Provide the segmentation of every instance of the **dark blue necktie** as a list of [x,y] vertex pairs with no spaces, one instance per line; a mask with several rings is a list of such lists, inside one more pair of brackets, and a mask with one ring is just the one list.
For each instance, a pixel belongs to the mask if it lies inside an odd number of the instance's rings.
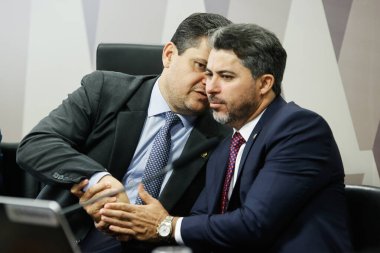
[[[170,131],[173,126],[180,122],[180,118],[172,112],[166,112],[165,117],[166,121],[165,124],[159,131],[155,137],[149,157],[147,163],[146,167],[143,174],[142,182],[146,191],[152,196],[156,199],[158,197],[165,174],[162,174],[161,172],[167,164],[169,156],[171,144],[171,138]],[[138,195],[136,200],[136,204],[142,204],[142,201]]]

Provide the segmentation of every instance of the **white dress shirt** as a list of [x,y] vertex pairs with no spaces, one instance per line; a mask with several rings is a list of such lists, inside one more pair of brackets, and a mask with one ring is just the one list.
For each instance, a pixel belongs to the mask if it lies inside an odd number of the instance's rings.
[[[231,184],[229,189],[228,198],[230,198],[234,187],[236,183],[237,177],[239,170],[240,163],[244,149],[246,145],[246,143],[250,136],[257,123],[261,117],[265,110],[263,112],[251,121],[247,123],[238,131],[242,136],[246,142],[242,144],[237,155],[235,163],[235,168],[233,177],[231,181]],[[181,226],[183,218],[184,217],[180,217],[177,221],[175,229],[175,233],[174,235],[175,239],[178,244],[184,244],[181,234]],[[237,131],[235,128],[233,131],[232,137],[233,135]]]

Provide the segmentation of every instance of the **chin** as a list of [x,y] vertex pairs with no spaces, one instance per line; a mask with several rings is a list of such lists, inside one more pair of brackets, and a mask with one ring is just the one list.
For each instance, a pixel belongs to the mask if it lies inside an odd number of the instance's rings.
[[230,118],[228,114],[226,114],[219,112],[213,111],[213,118],[219,123],[225,125],[223,124],[228,124],[230,122]]
[[196,103],[191,103],[185,106],[190,110],[188,111],[190,111],[194,114],[200,114],[202,113],[209,108],[208,103],[194,102]]

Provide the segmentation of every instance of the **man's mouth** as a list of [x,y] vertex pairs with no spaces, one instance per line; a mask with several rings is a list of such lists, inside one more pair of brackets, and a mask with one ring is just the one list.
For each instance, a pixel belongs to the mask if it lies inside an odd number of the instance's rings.
[[193,91],[201,95],[206,98],[207,96],[206,92],[204,90],[196,89],[194,90]]
[[211,96],[209,96],[208,99],[210,104],[210,108],[212,109],[216,109],[215,110],[221,107],[224,103],[224,101],[215,97]]

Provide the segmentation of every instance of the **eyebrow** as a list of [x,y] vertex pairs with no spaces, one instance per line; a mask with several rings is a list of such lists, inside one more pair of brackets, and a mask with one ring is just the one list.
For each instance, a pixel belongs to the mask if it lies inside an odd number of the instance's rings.
[[193,61],[203,62],[201,63],[207,64],[207,60],[203,58],[193,58]]
[[[219,74],[217,75],[227,74],[236,75],[236,73],[232,71],[224,70],[218,70],[220,71],[215,71],[215,73]],[[212,72],[214,71],[212,71],[208,68],[206,66],[206,71],[213,73]]]

